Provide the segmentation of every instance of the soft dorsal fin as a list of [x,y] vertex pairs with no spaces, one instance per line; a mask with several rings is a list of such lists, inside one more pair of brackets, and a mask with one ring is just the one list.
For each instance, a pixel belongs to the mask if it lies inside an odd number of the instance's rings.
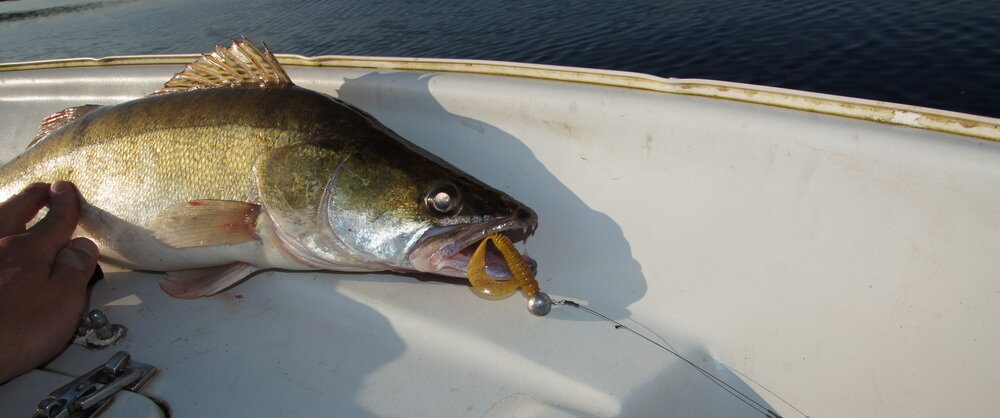
[[191,90],[228,87],[233,88],[248,88],[289,87],[292,83],[289,77],[273,54],[265,44],[262,51],[245,37],[240,41],[235,40],[228,49],[218,45],[213,53],[205,54],[193,63],[188,65],[184,71],[178,73],[153,95]]
[[69,123],[83,116],[100,107],[100,105],[87,104],[89,105],[78,106],[67,108],[61,111],[54,113],[43,119],[38,131],[38,135],[30,142],[27,148],[31,148],[45,137]]

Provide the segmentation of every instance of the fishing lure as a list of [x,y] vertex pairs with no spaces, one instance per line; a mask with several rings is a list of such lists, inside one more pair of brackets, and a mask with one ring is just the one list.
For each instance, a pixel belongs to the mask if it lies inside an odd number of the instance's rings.
[[[511,294],[520,288],[522,293],[528,300],[528,311],[537,316],[545,316],[550,312],[552,304],[551,298],[545,293],[540,291],[538,283],[531,270],[519,254],[511,240],[505,235],[499,233],[488,236],[482,240],[468,263],[467,276],[474,289],[486,298],[498,298]],[[491,243],[501,253],[513,278],[506,280],[498,280],[485,272],[487,247]]]

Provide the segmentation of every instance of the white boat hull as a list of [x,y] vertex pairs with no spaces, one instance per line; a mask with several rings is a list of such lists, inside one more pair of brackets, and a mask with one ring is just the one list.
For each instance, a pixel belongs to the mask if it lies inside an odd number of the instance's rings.
[[[419,60],[384,60],[375,68],[339,67],[361,61],[337,58],[330,67],[288,66],[296,84],[337,96],[366,110],[403,136],[537,210],[541,226],[526,248],[539,263],[540,286],[555,298],[571,298],[651,336],[783,416],[988,416],[998,410],[1000,319],[1000,143],[982,138],[999,137],[998,120],[887,104],[865,113],[872,102],[734,84],[636,77],[635,85],[597,85],[590,77],[604,73],[529,66],[503,67],[519,77],[461,72],[454,60],[436,67]],[[120,348],[161,370],[144,391],[167,402],[175,416],[285,416],[318,413],[325,416],[763,416],[688,365],[650,343],[576,309],[558,306],[544,319],[529,315],[520,296],[494,302],[476,298],[466,287],[387,274],[264,273],[211,299],[173,300],[158,289],[156,275],[115,270],[96,286],[91,304],[130,330]],[[45,115],[73,105],[117,103],[150,93],[181,68],[177,65],[105,66],[35,70],[11,67],[0,73],[0,156],[4,161],[20,153]],[[81,374],[111,354],[72,348],[47,368],[67,374]],[[757,95],[788,99],[777,106],[746,102]],[[838,107],[879,122],[821,113]],[[934,123],[969,136],[904,126]],[[664,93],[688,82],[694,94]],[[715,98],[741,91],[739,101]],[[793,101],[814,112],[788,109]]]

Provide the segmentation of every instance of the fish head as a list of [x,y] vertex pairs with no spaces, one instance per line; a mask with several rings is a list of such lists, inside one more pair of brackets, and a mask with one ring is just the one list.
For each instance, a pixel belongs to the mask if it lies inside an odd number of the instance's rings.
[[[522,241],[533,233],[537,225],[537,215],[531,209],[504,193],[496,190],[427,153],[408,148],[393,151],[359,152],[346,158],[338,168],[326,191],[326,215],[333,237],[349,250],[353,257],[381,264],[385,269],[401,272],[417,272],[465,278],[467,266],[475,245],[489,234],[505,233],[514,241]],[[496,277],[509,276],[506,265],[497,253],[488,257],[487,270]]]
[[[538,216],[530,208],[403,138],[360,109],[336,99],[318,96],[313,107],[325,107],[329,119],[310,129],[311,139],[272,150],[255,165],[262,200],[282,239],[283,247],[298,259],[318,268],[333,270],[417,272],[465,278],[467,266],[475,245],[489,234],[504,233],[515,242],[522,241],[535,231]],[[494,277],[506,277],[506,264],[497,253],[488,254],[487,271]]]
[[[433,226],[427,229],[408,257],[410,265],[417,271],[455,277],[466,277],[469,261],[479,242],[489,235],[500,233],[507,235],[514,242],[522,242],[534,233],[537,227],[537,216],[534,211],[507,195],[469,178],[462,178],[447,182],[435,183],[423,192],[421,206],[433,219]],[[493,277],[509,277],[510,273],[501,255],[490,247],[486,269]],[[534,270],[535,262],[522,253],[522,257]]]

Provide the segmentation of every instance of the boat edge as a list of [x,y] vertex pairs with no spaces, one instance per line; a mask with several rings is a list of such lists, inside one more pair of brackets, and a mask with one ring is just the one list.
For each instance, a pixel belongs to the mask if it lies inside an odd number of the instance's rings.
[[[528,78],[625,88],[672,94],[680,94],[745,102],[943,132],[1000,142],[1000,119],[916,106],[790,89],[714,80],[665,78],[632,72],[549,65],[483,60],[329,55],[310,57],[291,54],[276,54],[280,63],[287,66],[315,67],[358,68],[384,70],[464,73]],[[76,58],[7,63],[0,63],[0,72],[69,68],[139,65],[185,65],[197,59],[199,54],[170,54],[166,55],[144,55],[112,56],[101,58]]]

